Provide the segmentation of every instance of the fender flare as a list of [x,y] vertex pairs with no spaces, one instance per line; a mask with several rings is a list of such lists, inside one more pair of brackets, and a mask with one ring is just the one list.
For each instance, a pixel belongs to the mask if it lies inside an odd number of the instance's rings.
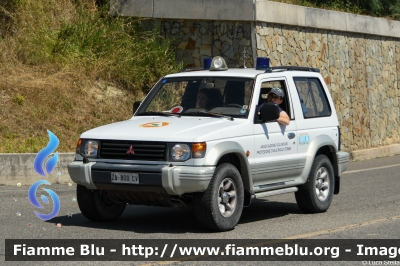
[[336,145],[330,136],[326,135],[320,135],[313,139],[308,147],[306,159],[302,173],[301,172],[302,183],[305,183],[307,179],[309,174],[315,157],[317,153],[317,152],[320,148],[325,146],[329,148],[332,155],[332,168],[333,166],[335,176],[336,176],[338,172],[338,168],[337,149]]
[[239,157],[241,169],[237,169],[240,171],[243,181],[244,189],[250,191],[253,186],[253,182],[252,182],[249,163],[247,157],[243,148],[239,143],[232,141],[222,142],[217,144],[211,148],[209,152],[208,151],[204,162],[204,166],[216,166],[218,162],[224,155],[229,154],[235,154]]

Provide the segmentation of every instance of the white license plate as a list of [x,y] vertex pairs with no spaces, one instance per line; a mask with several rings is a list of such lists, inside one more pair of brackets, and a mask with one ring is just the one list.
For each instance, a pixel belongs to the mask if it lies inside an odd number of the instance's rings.
[[111,172],[111,183],[124,183],[135,184],[139,184],[139,174],[137,173],[133,173],[115,172]]

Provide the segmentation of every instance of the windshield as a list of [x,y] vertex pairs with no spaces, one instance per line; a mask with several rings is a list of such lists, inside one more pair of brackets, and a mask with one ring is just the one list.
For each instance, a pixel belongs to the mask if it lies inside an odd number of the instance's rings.
[[[203,116],[223,117],[226,116],[238,118],[247,118],[253,87],[253,79],[247,78],[217,77],[196,77],[188,78],[182,78],[164,79],[159,82],[156,87],[149,95],[140,107],[136,115],[165,115],[174,114],[182,116]],[[221,116],[216,116],[215,113]]]

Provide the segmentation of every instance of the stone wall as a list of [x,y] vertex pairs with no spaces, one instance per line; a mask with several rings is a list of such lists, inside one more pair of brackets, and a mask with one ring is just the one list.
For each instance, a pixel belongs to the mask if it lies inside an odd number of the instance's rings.
[[400,39],[362,34],[352,33],[260,22],[204,21],[176,20],[162,20],[161,29],[164,35],[169,38],[174,38],[177,43],[177,60],[182,61],[187,67],[202,66],[204,57],[223,56],[230,67],[238,67],[243,66],[243,57],[245,57],[247,67],[253,67],[253,56],[261,56],[270,58],[272,66],[287,65],[307,66],[319,68],[331,92],[336,108],[342,135],[342,149],[349,150],[354,150],[381,146],[400,142],[400,85],[398,81],[400,77]]
[[360,34],[348,33],[263,23],[259,23],[256,27],[257,43],[257,55],[270,57],[273,65],[288,65],[309,66],[319,68],[331,92],[336,108],[341,128],[343,149],[354,150],[396,143],[400,143],[399,88],[398,81],[399,77],[399,57],[395,50],[400,48],[400,39],[397,39]]
[[211,21],[198,21],[176,20],[161,20],[161,28],[162,34],[175,40],[177,49],[176,56],[178,61],[183,61],[186,67],[199,67],[203,66],[203,59],[207,57],[212,57],[218,55],[223,56],[229,67],[238,67],[243,66],[243,55],[246,59],[246,66],[251,67],[253,66],[251,39],[251,22]]

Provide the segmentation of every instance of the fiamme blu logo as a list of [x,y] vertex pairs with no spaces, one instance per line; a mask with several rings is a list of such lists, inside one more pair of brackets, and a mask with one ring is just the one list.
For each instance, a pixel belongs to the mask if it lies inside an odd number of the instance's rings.
[[[35,158],[34,163],[34,169],[36,173],[44,177],[50,174],[54,169],[57,164],[58,160],[58,152],[51,156],[51,154],[55,151],[59,144],[59,140],[51,131],[47,130],[49,137],[49,141],[47,146],[40,151]],[[43,214],[39,212],[35,211],[34,212],[40,219],[44,220],[48,220],[53,218],[59,213],[60,207],[60,202],[58,196],[55,192],[50,189],[42,188],[42,191],[46,192],[50,197],[53,204],[53,208],[50,214]],[[28,191],[28,198],[31,204],[35,207],[39,209],[43,209],[44,208],[38,200],[36,195],[38,191],[39,186],[44,185],[51,185],[50,181],[44,180],[40,180],[31,185]],[[47,196],[41,194],[40,198],[45,204],[49,204],[50,202]]]

